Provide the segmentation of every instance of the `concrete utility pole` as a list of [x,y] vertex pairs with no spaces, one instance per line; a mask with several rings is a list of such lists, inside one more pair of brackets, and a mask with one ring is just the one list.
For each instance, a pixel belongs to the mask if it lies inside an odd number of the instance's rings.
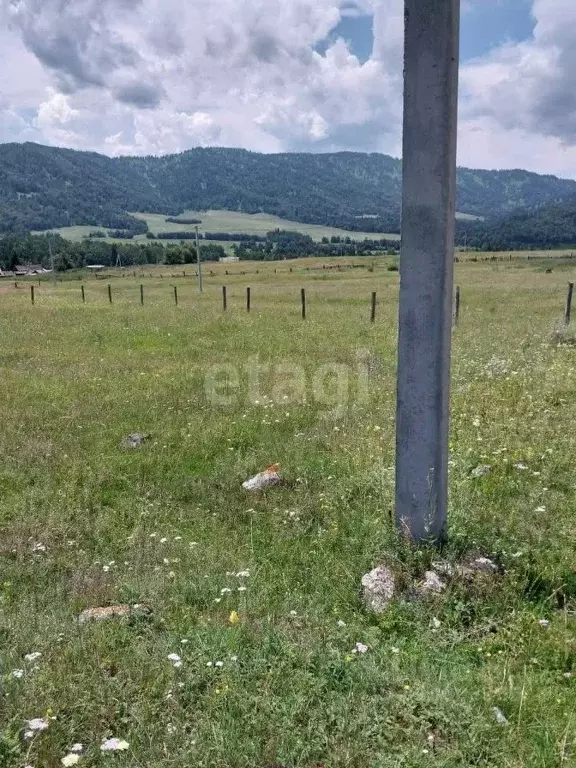
[[199,292],[202,293],[203,291],[202,281],[201,260],[200,254],[199,235],[199,231],[198,226],[195,227],[196,237],[197,258],[198,280],[198,284]]
[[396,521],[400,531],[417,542],[429,541],[440,542],[447,534],[447,479],[454,239],[455,221],[456,154],[460,0],[405,0],[405,63],[403,153],[403,203],[400,278],[396,457]]

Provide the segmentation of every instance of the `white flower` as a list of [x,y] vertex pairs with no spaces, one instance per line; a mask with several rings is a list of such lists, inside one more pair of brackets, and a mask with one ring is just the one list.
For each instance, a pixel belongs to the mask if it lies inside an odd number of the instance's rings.
[[434,629],[438,629],[441,627],[441,623],[439,619],[435,617],[433,617],[431,622]]
[[175,664],[179,662],[181,663],[181,658],[178,654],[174,653],[172,653],[167,656],[168,660],[169,660]]
[[165,537],[164,537],[160,539],[160,543],[166,543],[168,539]]
[[67,767],[76,765],[80,761],[80,757],[78,754],[70,753],[61,759],[61,764]]
[[224,662],[222,661],[216,661],[215,664],[215,666],[220,668],[224,666]]
[[189,640],[186,638],[184,638],[180,641],[182,645],[188,644]]
[[101,743],[100,750],[103,752],[124,751],[129,749],[129,744],[124,740],[116,738],[110,738]]
[[83,744],[79,743],[74,743],[70,749],[71,753],[80,753],[82,752],[84,748]]
[[342,620],[338,620],[337,625],[339,628],[343,628],[346,627],[346,623]]
[[239,586],[238,588],[238,592],[243,592],[247,591],[247,587],[243,586]]
[[104,565],[103,564],[102,569],[105,572],[109,572],[110,570],[110,566],[108,565]]
[[206,664],[207,667],[211,667],[213,666],[213,662],[212,661],[208,661]]
[[222,595],[227,594],[232,592],[231,588],[225,587],[220,590],[220,594]]
[[297,612],[295,610],[291,610],[290,612],[290,616],[294,616],[293,617],[297,616]]
[[528,469],[527,465],[521,462],[518,462],[513,465],[515,469],[522,470],[526,470]]
[[167,733],[172,734],[177,730],[176,726],[173,724],[168,724],[166,729],[167,731]]
[[21,669],[16,669],[11,672],[12,677],[19,679],[23,677],[25,673],[25,671]]
[[231,655],[231,660],[232,662],[236,662],[238,661],[238,657],[237,655],[233,655],[232,657]]
[[182,540],[182,536],[176,536],[174,540],[177,541]]
[[354,653],[358,653],[362,654],[366,653],[369,649],[370,648],[366,645],[360,642],[356,643],[355,647],[352,652]]
[[539,626],[545,629],[549,627],[550,625],[550,621],[546,619],[540,619],[538,622]]
[[47,718],[35,718],[27,721],[27,726],[30,732],[34,732],[46,730],[49,726],[49,722]]
[[542,513],[546,511],[546,507],[544,506],[540,506],[536,508],[535,511],[538,512]]
[[243,570],[239,572],[235,575],[239,578],[246,578],[250,577],[250,571],[248,570]]
[[480,419],[477,417],[475,417],[472,422],[474,427],[479,427],[480,425]]
[[397,647],[393,647],[392,646],[391,651],[394,654],[398,654],[400,653],[400,649]]
[[33,547],[32,552],[46,552],[46,546],[40,542],[36,542]]
[[42,656],[41,652],[31,652],[33,653],[26,654],[24,657],[26,661],[31,662],[35,661],[41,657]]

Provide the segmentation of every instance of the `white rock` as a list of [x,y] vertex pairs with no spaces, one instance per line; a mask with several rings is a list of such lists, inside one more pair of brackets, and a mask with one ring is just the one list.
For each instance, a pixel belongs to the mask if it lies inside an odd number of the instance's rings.
[[493,712],[495,719],[497,723],[502,725],[506,725],[508,724],[508,720],[502,711],[497,707],[493,707]]
[[376,613],[381,613],[385,612],[394,596],[396,587],[395,578],[390,569],[384,566],[378,566],[363,576],[361,581],[364,594],[364,600],[367,608]]
[[436,572],[432,571],[426,571],[424,581],[421,588],[425,592],[430,592],[438,594],[442,592],[447,586],[441,580]]

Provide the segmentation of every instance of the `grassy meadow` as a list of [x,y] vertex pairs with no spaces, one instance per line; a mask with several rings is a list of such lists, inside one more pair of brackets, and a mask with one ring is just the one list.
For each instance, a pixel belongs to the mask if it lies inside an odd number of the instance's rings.
[[[83,744],[78,765],[126,768],[353,768],[440,767],[541,768],[576,765],[576,428],[576,345],[553,343],[574,268],[559,264],[547,275],[540,261],[456,264],[456,279],[462,294],[461,318],[454,332],[452,383],[450,540],[441,556],[452,562],[479,555],[493,558],[501,572],[471,587],[454,580],[442,594],[425,600],[397,600],[382,617],[367,613],[361,601],[360,577],[378,563],[388,563],[405,583],[422,576],[437,551],[412,551],[396,537],[392,524],[398,272],[387,270],[390,260],[376,260],[374,269],[321,269],[337,261],[310,260],[265,264],[207,265],[201,297],[192,274],[146,266],[146,277],[115,271],[110,279],[71,275],[55,285],[44,279],[31,306],[28,282],[0,282],[1,383],[0,420],[0,767],[58,768],[76,743]],[[284,483],[261,494],[244,491],[241,482],[274,462],[280,462]],[[118,604],[144,604],[131,618],[79,624],[82,610]],[[131,432],[150,433],[140,450],[122,449],[120,440]],[[99,749],[109,737],[127,742],[115,753]],[[378,291],[377,322],[370,324],[370,293]],[[300,287],[307,288],[307,319],[300,317]],[[221,285],[227,285],[228,309],[222,312]],[[251,313],[245,309],[245,286],[251,286]]]
[[[270,230],[279,229],[296,231],[309,236],[318,241],[325,237],[338,236],[351,238],[355,240],[373,239],[383,237],[393,240],[399,240],[399,234],[379,234],[364,232],[352,232],[338,228],[296,222],[265,213],[251,214],[222,210],[213,210],[204,212],[188,211],[181,214],[181,218],[194,218],[202,220],[199,231],[232,234],[240,233],[264,237]],[[150,232],[156,235],[161,232],[195,232],[195,225],[166,222],[167,215],[136,212],[131,215],[146,221]],[[88,226],[72,226],[49,230],[73,241],[80,241],[92,232],[107,231],[104,227]],[[112,239],[117,242],[147,242],[146,235],[136,235],[131,241]],[[231,241],[210,241],[220,244],[229,250]],[[40,231],[32,234],[42,234]]]

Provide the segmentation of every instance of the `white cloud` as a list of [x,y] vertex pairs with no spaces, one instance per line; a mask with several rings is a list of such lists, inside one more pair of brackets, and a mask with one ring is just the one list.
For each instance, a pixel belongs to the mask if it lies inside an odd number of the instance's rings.
[[[288,150],[317,151],[347,149],[401,153],[403,0],[189,0],[0,0],[0,41],[7,66],[0,73],[0,140],[34,140],[115,154],[162,154],[200,145],[240,146],[267,152]],[[462,66],[459,159],[466,166],[519,167],[576,176],[576,89],[572,80],[576,71],[576,20],[572,0],[534,0],[533,12],[537,22],[533,40],[502,46],[483,58]],[[336,40],[322,56],[314,50],[344,15],[370,12],[374,13],[374,52],[366,63],[359,62],[343,40]]]

